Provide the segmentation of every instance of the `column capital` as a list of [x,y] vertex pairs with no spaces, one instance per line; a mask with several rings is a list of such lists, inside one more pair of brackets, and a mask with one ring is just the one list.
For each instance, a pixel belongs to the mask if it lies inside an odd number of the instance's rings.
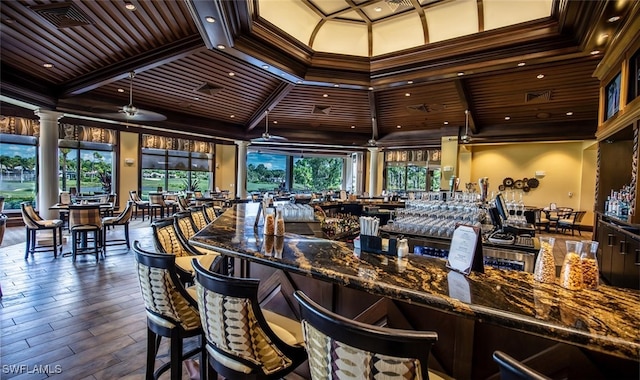
[[64,113],[56,111],[44,109],[36,109],[35,111],[34,109],[34,114],[38,116],[40,120],[44,120],[57,121],[64,116]]
[[235,140],[234,143],[239,146],[249,147],[250,143],[249,141],[241,140]]
[[381,150],[380,149],[379,147],[369,147],[367,148],[373,155],[373,153],[377,153]]

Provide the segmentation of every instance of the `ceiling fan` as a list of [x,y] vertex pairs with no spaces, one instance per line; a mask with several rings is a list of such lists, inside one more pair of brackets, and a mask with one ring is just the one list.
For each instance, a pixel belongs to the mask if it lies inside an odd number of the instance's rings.
[[472,142],[472,138],[469,134],[469,110],[465,110],[465,130],[464,134],[460,136],[459,141],[463,144],[467,144]]
[[103,116],[108,117],[126,120],[127,121],[161,121],[166,120],[166,116],[162,114],[151,111],[140,109],[133,104],[133,81],[136,73],[132,70],[129,74],[130,81],[129,88],[129,104],[121,107],[117,113],[113,113],[103,114]]
[[251,141],[254,142],[281,142],[286,141],[288,140],[284,137],[269,134],[269,130],[268,111],[269,110],[265,111],[265,132],[262,133],[261,137],[252,139]]
[[375,138],[375,131],[377,130],[376,119],[374,116],[372,119],[372,135],[370,139],[368,141],[366,145],[368,147],[376,147],[378,146],[377,142]]

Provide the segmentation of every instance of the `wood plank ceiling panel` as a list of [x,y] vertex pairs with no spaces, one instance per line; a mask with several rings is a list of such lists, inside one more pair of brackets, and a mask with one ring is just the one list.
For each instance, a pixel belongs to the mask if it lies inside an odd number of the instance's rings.
[[[277,87],[280,80],[255,67],[244,65],[218,52],[206,50],[187,57],[141,73],[137,74],[134,80],[134,104],[140,108],[153,104],[157,113],[166,110],[239,124],[244,124]],[[128,104],[128,92],[129,82],[127,78],[105,86],[90,93],[92,97],[112,98],[119,95],[122,105]],[[219,87],[219,91],[209,94],[196,91],[204,85]],[[124,93],[117,93],[118,88],[126,89]]]
[[371,133],[371,119],[369,107],[368,91],[338,88],[327,88],[311,86],[298,85],[277,105],[269,115],[271,122],[278,122],[277,129],[287,129],[315,131],[330,131],[346,133]]
[[[596,123],[597,119],[599,84],[597,78],[589,80],[599,60],[587,58],[538,67],[522,67],[506,72],[495,73],[488,75],[468,78],[466,82],[469,95],[473,100],[476,123],[481,130],[482,125],[542,123],[562,123],[584,121],[590,125]],[[543,74],[545,78],[537,79],[538,74]],[[569,117],[566,112],[574,112]],[[504,120],[508,116],[510,120]]]
[[464,109],[460,103],[460,98],[456,90],[454,81],[414,84],[376,92],[377,108],[384,111],[379,113],[378,128],[382,136],[391,133],[398,132],[397,126],[400,125],[402,131],[413,131],[429,129],[436,130],[446,125],[460,125],[464,123]]
[[[170,1],[136,1],[137,10],[132,12],[124,8],[124,2],[106,1],[75,1],[67,2],[41,1],[23,1],[4,1],[0,10],[3,26],[0,41],[2,45],[3,63],[23,70],[47,82],[60,84],[118,62],[124,59],[143,54],[147,51],[198,33],[184,2]],[[32,6],[57,5],[64,6],[73,5],[80,13],[81,11],[92,24],[59,28],[39,14]],[[43,63],[54,63],[54,68],[44,68]]]

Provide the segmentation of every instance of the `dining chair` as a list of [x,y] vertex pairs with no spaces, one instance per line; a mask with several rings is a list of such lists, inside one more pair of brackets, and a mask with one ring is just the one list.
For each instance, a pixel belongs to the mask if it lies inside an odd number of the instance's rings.
[[[185,339],[198,336],[202,337],[202,327],[196,301],[194,299],[195,293],[184,288],[176,272],[175,256],[159,253],[150,252],[142,249],[139,241],[134,241],[134,250],[140,287],[147,316],[147,337],[146,380],[157,379],[165,372],[170,369],[170,379],[175,380],[182,379],[182,361],[200,353],[201,362],[204,362],[202,354],[204,346],[202,340],[197,347],[185,353],[183,348]],[[169,361],[155,370],[155,363],[162,337],[170,338]]]
[[218,256],[209,270],[203,267],[200,262],[194,260],[193,265],[196,272],[195,284],[199,311],[206,343],[201,367],[207,367],[227,379],[281,379],[294,370],[307,359],[303,341],[302,332],[299,322],[261,308],[258,301],[258,289],[260,281],[256,279],[238,278],[231,277],[218,273],[223,266],[223,258]]
[[569,228],[573,237],[574,231],[578,231],[579,235],[581,236],[580,228],[581,226],[581,222],[587,211],[573,211],[564,217],[566,218],[558,220],[556,230],[559,228],[563,234]]
[[[35,252],[52,251],[57,259],[58,249],[62,252],[62,246],[63,242],[62,233],[63,221],[59,219],[51,219],[47,220],[42,218],[33,208],[31,202],[21,202],[21,213],[26,229],[26,239],[25,260],[30,254],[33,256]],[[43,244],[39,245],[37,242],[37,231],[52,231],[52,244]]]
[[157,193],[149,192],[149,210],[150,222],[152,223],[155,217],[156,219],[158,210],[160,214],[160,218],[165,218],[165,210],[167,206],[164,200],[164,197],[162,193]]
[[[103,248],[102,229],[102,221],[99,204],[91,204],[87,205],[69,205],[69,228],[72,239],[72,261],[75,262],[78,255],[94,253],[97,263],[100,259],[100,254]],[[91,233],[94,236],[91,240],[88,235]],[[93,247],[89,247],[89,243],[93,243]]]
[[534,210],[535,222],[535,227],[540,231],[543,227],[548,233],[549,229],[550,221],[547,217],[547,215],[543,213],[543,210],[538,208]]
[[495,351],[493,354],[494,361],[498,364],[500,373],[500,380],[550,380],[552,379],[530,368],[502,351]]
[[129,190],[129,200],[133,201],[134,203],[134,218],[137,218],[138,214],[138,211],[141,210],[142,212],[142,219],[144,222],[145,216],[145,210],[149,210],[149,202],[147,201],[143,201],[135,190],[131,190],[130,192]]
[[[123,211],[117,216],[102,217],[104,249],[106,254],[106,247],[110,246],[126,244],[127,249],[130,249],[129,228],[129,224],[132,217],[134,201],[128,201]],[[110,228],[114,228],[121,225],[124,229],[124,239],[114,239],[111,237],[107,240],[107,232]]]
[[403,330],[371,325],[352,320],[332,312],[316,303],[300,290],[293,293],[300,306],[303,333],[309,358],[309,365],[312,380],[334,379],[332,380],[353,379],[372,380],[381,378],[414,379],[434,379],[447,378],[447,375],[428,369],[428,361],[432,345],[438,340],[437,332],[427,331]]

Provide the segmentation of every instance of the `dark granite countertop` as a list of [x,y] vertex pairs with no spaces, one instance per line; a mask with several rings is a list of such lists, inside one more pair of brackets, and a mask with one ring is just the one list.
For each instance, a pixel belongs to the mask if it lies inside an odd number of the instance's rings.
[[485,273],[475,273],[465,276],[447,269],[445,260],[412,255],[403,259],[387,256],[363,253],[357,257],[351,244],[287,233],[283,239],[263,235],[263,227],[254,228],[255,215],[258,208],[257,204],[239,204],[228,210],[213,223],[196,234],[191,240],[193,244],[266,265],[363,290],[371,293],[437,309],[458,315],[514,329],[640,362],[640,292],[603,285],[596,290],[569,291],[557,285],[536,283],[531,273],[485,268]]

